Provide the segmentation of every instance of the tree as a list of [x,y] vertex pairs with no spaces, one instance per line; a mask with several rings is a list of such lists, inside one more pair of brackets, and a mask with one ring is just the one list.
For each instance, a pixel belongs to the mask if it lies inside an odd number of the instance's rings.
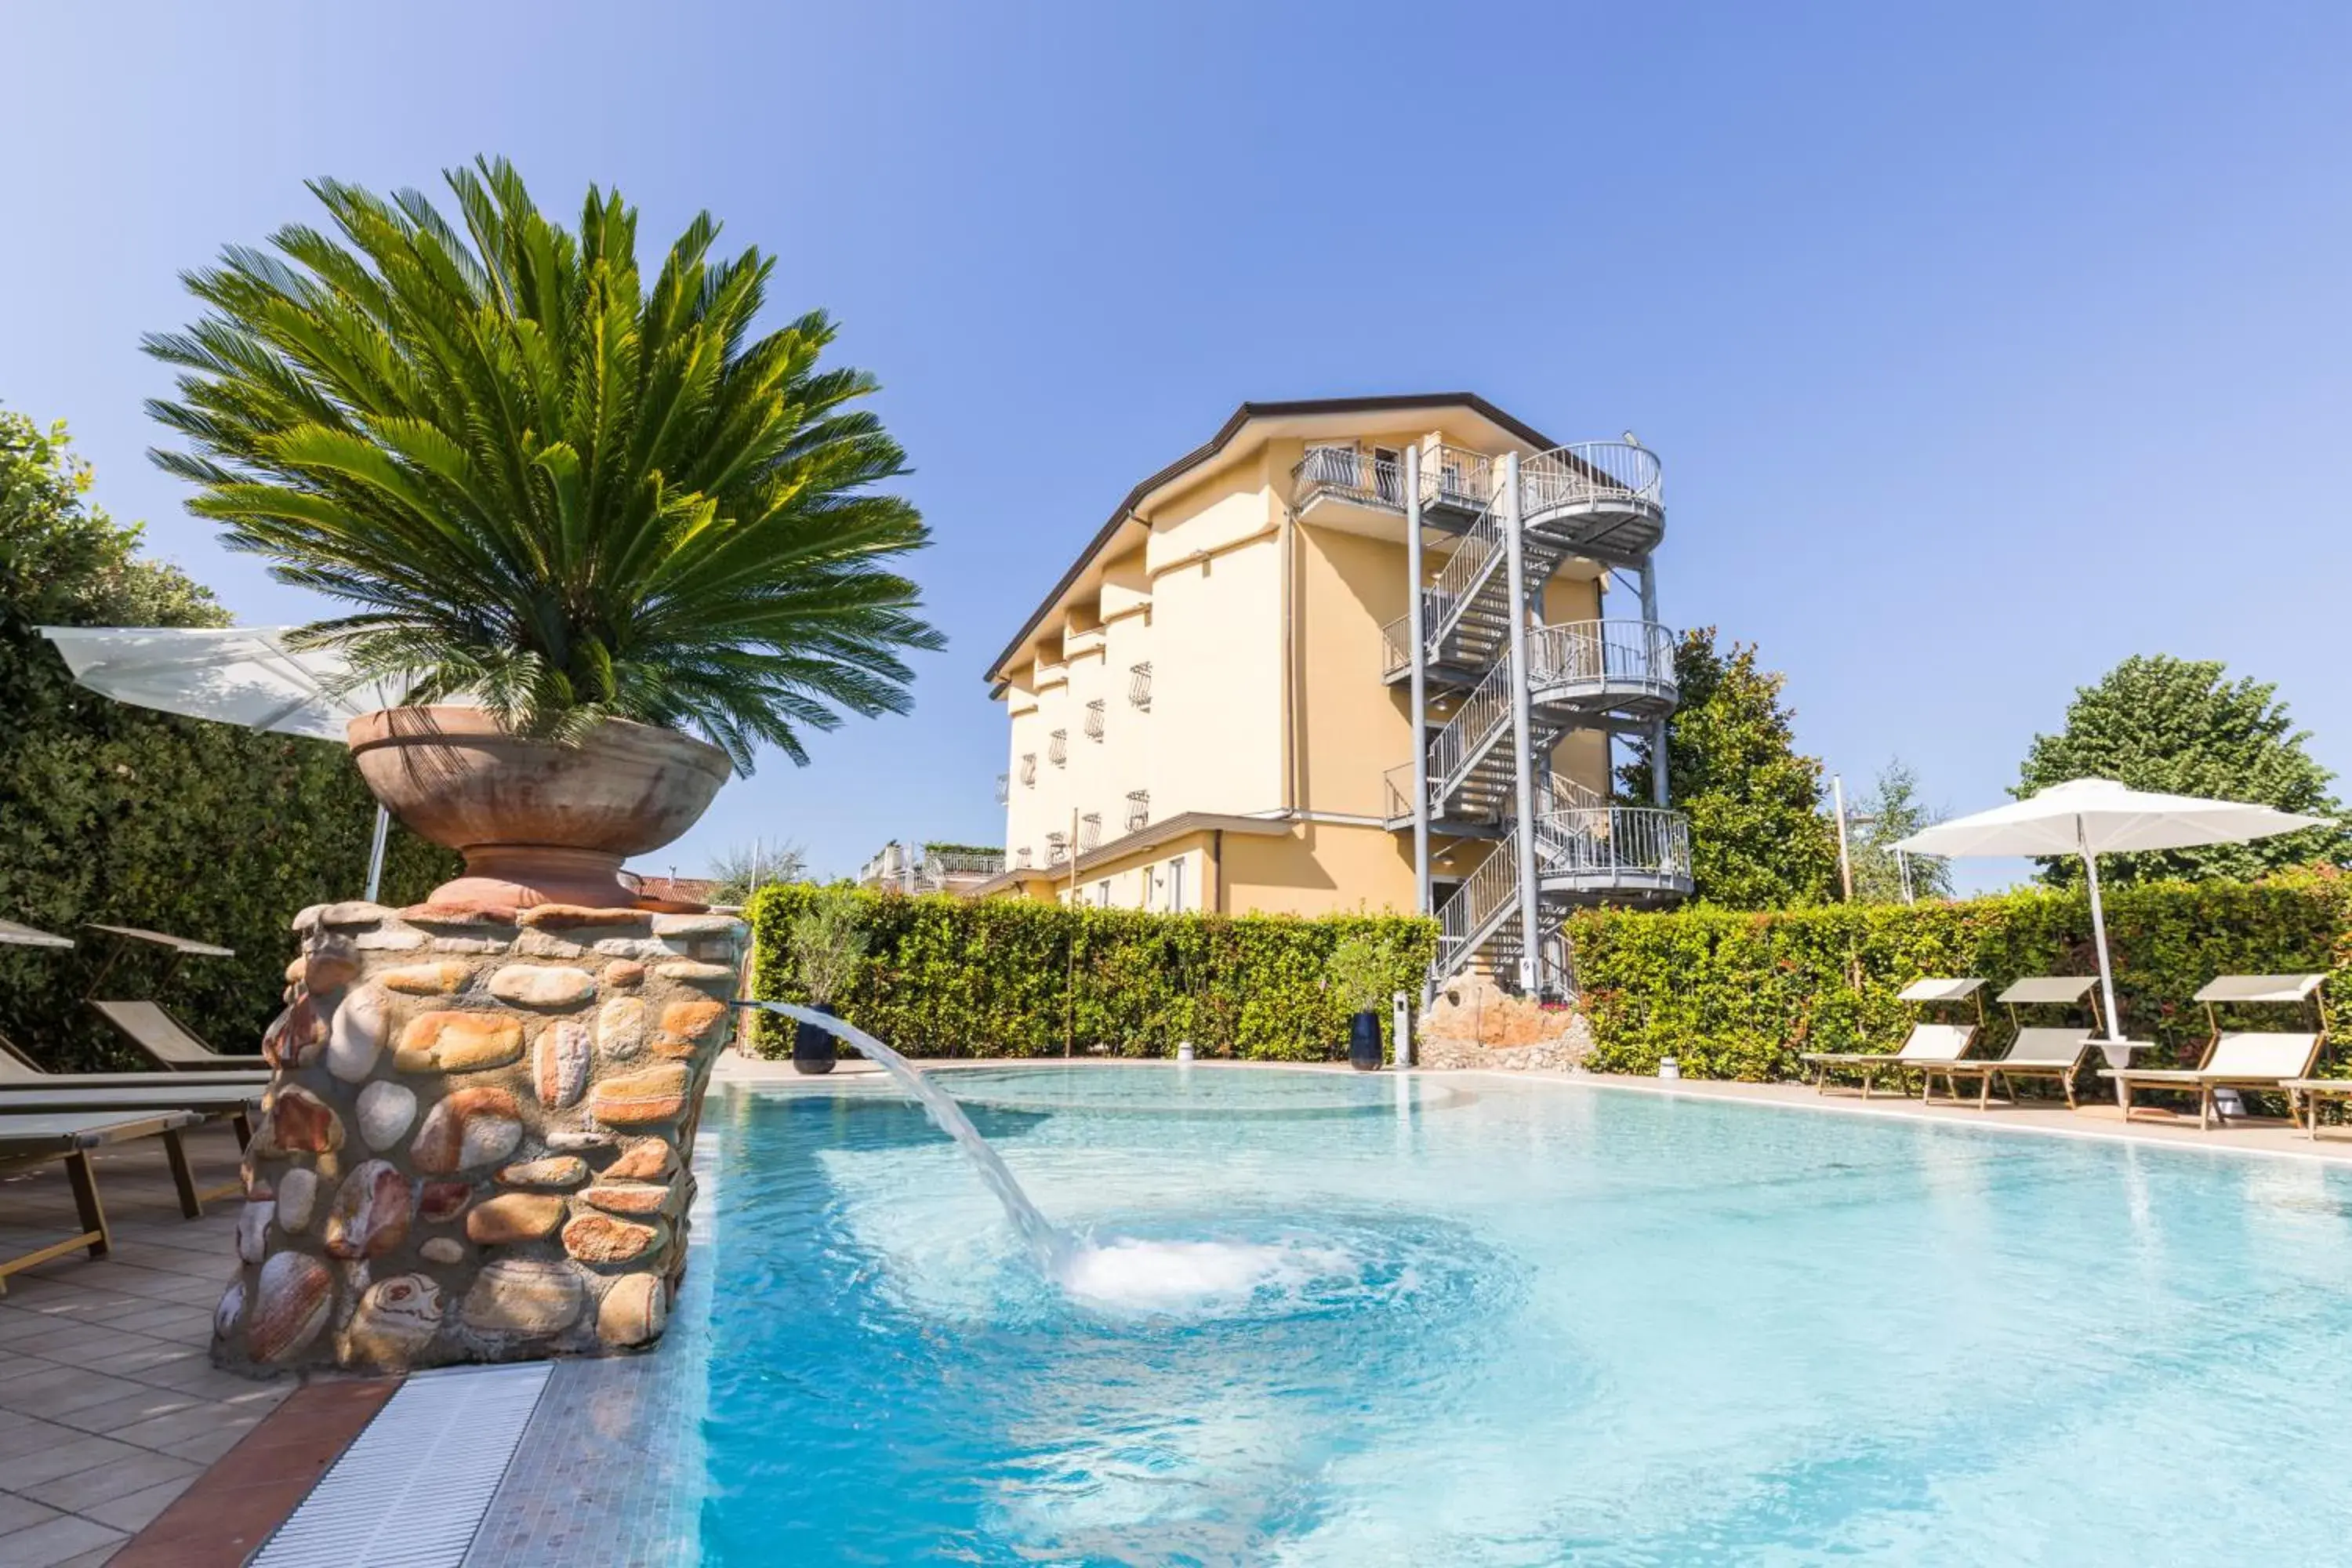
[[[37,628],[44,625],[219,626],[229,620],[210,593],[175,568],[142,556],[140,527],[117,523],[89,500],[90,469],[75,457],[65,430],[0,408],[0,915],[42,929],[74,935],[86,921],[109,921],[202,937],[236,949],[236,958],[194,961],[181,970],[167,1000],[199,1032],[225,1049],[251,1050],[278,1004],[291,916],[304,905],[354,896],[363,879],[373,823],[372,802],[342,752],[326,744],[165,715],[113,702],[79,687]],[[0,1030],[55,1068],[126,1061],[79,1001],[89,975],[72,953],[0,947]],[[413,897],[456,872],[457,859],[401,830],[390,841],[386,888]],[[117,973],[128,988],[151,983],[152,971]]]
[[[2310,734],[2295,728],[2273,683],[2226,679],[2224,664],[2157,655],[2129,657],[2093,685],[2077,689],[2059,734],[2034,736],[2012,793],[2021,798],[2062,782],[2096,776],[2147,791],[2257,803],[2296,813],[2336,817],[2343,809],[2328,789],[2334,776],[2305,749]],[[2102,881],[2224,877],[2244,879],[2316,861],[2343,865],[2352,854],[2352,837],[2341,829],[2318,829],[2248,843],[2101,857]],[[2081,860],[2068,858],[2042,861],[2042,879],[2062,887],[2083,880]]]
[[885,567],[928,540],[915,508],[873,488],[907,471],[903,452],[859,402],[877,389],[866,374],[818,364],[836,330],[821,311],[752,338],[774,262],[756,250],[714,260],[718,226],[706,212],[688,226],[648,283],[637,268],[635,210],[592,185],[575,234],[545,217],[503,159],[446,174],[462,229],[415,190],[389,199],[331,180],[310,184],[342,238],[299,225],[278,231],[270,252],[235,247],[187,285],[210,311],[187,331],[148,338],[148,352],[180,370],[176,397],[149,406],[189,447],[156,459],[198,487],[191,510],[223,523],[229,544],[270,558],[276,577],[354,606],[354,613],[305,628],[307,644],[339,647],[362,673],[411,683],[415,701],[473,691],[509,731],[573,740],[609,716],[699,731],[747,773],[762,742],[804,763],[802,731],[912,704],[902,650],[944,646],[917,614],[917,588]]
[[[1792,713],[1780,703],[1784,676],[1758,668],[1754,646],[1734,644],[1727,655],[1717,649],[1716,627],[1686,631],[1676,649],[1675,666],[1681,704],[1668,724],[1666,768],[1671,805],[1689,816],[1696,899],[1734,908],[1762,909],[1820,901],[1829,897],[1836,874],[1835,828],[1823,814],[1822,764],[1793,749]],[[1653,748],[1646,737],[1633,743],[1633,759],[1619,770],[1625,803],[1646,805],[1652,798]]]
[[[1855,801],[1849,812],[1849,845],[1855,900],[1863,902],[1895,902],[1904,900],[1906,868],[1892,847],[1945,815],[1921,804],[1916,773],[1897,757],[1885,764],[1869,792]],[[1948,899],[1953,896],[1948,861],[1939,857],[1904,857],[1907,864],[1909,889],[1916,899]]]
[[707,876],[717,885],[709,901],[715,905],[743,906],[758,888],[773,883],[801,881],[806,879],[807,866],[804,846],[789,841],[781,844],[735,845],[714,854],[707,868]]

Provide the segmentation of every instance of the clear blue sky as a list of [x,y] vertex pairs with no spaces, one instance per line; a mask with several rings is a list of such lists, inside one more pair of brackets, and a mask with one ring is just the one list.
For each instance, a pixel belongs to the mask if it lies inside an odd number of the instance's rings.
[[1900,752],[1956,810],[1992,805],[2074,689],[2135,650],[2210,658],[2278,683],[2329,766],[2352,769],[2352,690],[2337,673],[2352,482],[2347,367],[2352,361],[2352,9],[2340,5],[39,5],[10,13],[0,255],[0,402],[73,425],[107,504],[255,623],[306,617],[315,605],[218,547],[142,452],[155,435],[140,405],[167,384],[136,340],[191,319],[174,274],[313,214],[304,176],[421,187],[478,151],[510,155],[548,205],[572,209],[590,180],[618,185],[664,238],[699,207],[781,259],[772,309],[835,311],[846,359],[875,372],[938,543],[914,564],[950,648],[921,661],[915,713],[817,738],[806,770],[772,759],[670,855],[683,869],[753,834],[805,840],[819,869],[845,870],[894,835],[996,841],[1003,727],[980,671],[1133,480],[1198,442],[1242,399],[1473,388],[1566,440],[1635,431],[1665,458],[1670,531],[1660,571],[1666,616],[1752,641],[1787,675],[1803,742],[1853,782]]

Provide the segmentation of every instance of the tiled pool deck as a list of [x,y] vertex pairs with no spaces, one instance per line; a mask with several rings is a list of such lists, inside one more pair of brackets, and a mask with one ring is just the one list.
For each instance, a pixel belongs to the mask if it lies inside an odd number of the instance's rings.
[[[199,1220],[182,1218],[159,1142],[152,1140],[107,1148],[94,1154],[98,1189],[112,1226],[111,1256],[95,1261],[78,1252],[9,1279],[0,1309],[0,1566],[24,1568],[107,1561],[292,1392],[290,1384],[263,1384],[214,1369],[208,1356],[213,1310],[233,1266],[235,1203],[215,1203]],[[0,1179],[0,1249],[13,1254],[79,1230],[62,1165],[53,1162]],[[186,1142],[201,1186],[233,1177],[237,1155],[232,1133],[217,1124],[190,1132]]]
[[[114,1226],[114,1255],[100,1261],[76,1254],[9,1279],[0,1317],[0,1568],[46,1568],[63,1563],[237,1563],[257,1542],[246,1527],[229,1531],[230,1504],[287,1510],[384,1395],[381,1382],[319,1384],[268,1429],[253,1430],[295,1392],[292,1382],[264,1385],[210,1367],[210,1318],[233,1253],[234,1205],[221,1204],[198,1221],[181,1219],[158,1146],[135,1143],[98,1155],[100,1189]],[[510,1568],[691,1561],[702,1369],[657,1354],[559,1363],[466,1562]],[[1594,1088],[1760,1104],[1830,1116],[1859,1115],[2331,1162],[2352,1160],[2352,1131],[2336,1130],[2315,1142],[2277,1123],[2200,1132],[2192,1121],[2123,1121],[2113,1105],[1996,1107],[1988,1111],[1882,1096],[1820,1095],[1808,1086],[1654,1081],[1548,1072],[1460,1074],[1537,1092],[1588,1092]],[[0,1248],[17,1250],[73,1228],[62,1168],[53,1163],[0,1180]],[[712,1088],[823,1087],[780,1064],[728,1056]],[[208,1130],[190,1139],[200,1178],[215,1181],[236,1163],[226,1130]],[[696,1238],[706,1245],[719,1161],[717,1137],[706,1121]],[[713,1273],[707,1258],[689,1262],[684,1319]],[[175,1509],[171,1505],[251,1434],[251,1442]],[[844,1062],[843,1080],[877,1072],[865,1063]]]

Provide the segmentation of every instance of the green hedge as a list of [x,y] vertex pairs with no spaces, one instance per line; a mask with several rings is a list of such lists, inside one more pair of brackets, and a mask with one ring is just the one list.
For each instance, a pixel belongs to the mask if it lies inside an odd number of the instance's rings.
[[[1413,993],[1435,950],[1436,926],[1427,920],[1389,916],[1291,917],[1170,915],[997,900],[969,903],[944,895],[857,892],[870,949],[854,986],[835,1005],[844,1017],[909,1056],[1053,1056],[1066,1048],[1133,1057],[1170,1056],[1186,1039],[1203,1056],[1309,1061],[1345,1055],[1347,1018],[1322,983],[1334,944],[1349,935],[1366,934],[1389,954],[1396,987]],[[784,928],[814,890],[798,885],[763,889],[748,909],[757,943],[754,993],[764,999],[802,1000],[785,948]],[[781,1030],[763,1030],[763,1047],[779,1048]]]
[[[1977,1054],[2005,1050],[2011,1031],[1990,997],[2016,977],[2096,973],[2086,898],[2075,894],[2020,892],[1954,903],[1831,906],[1758,914],[1700,909],[1656,915],[1600,910],[1577,915],[1570,928],[1579,979],[1595,1039],[1594,1069],[1653,1075],[1662,1056],[1675,1055],[1685,1076],[1759,1081],[1801,1076],[1801,1052],[1891,1048],[1906,1032],[1912,1012],[1895,996],[1905,984],[1924,975],[1977,975],[1988,979],[1989,1036]],[[2352,995],[2352,886],[2342,875],[2322,871],[2257,882],[2156,883],[2115,890],[2105,900],[2110,949],[2125,1033],[2191,1057],[2207,1037],[2203,1010],[2189,998],[2217,973],[2331,971],[2323,999],[2333,1019]]]

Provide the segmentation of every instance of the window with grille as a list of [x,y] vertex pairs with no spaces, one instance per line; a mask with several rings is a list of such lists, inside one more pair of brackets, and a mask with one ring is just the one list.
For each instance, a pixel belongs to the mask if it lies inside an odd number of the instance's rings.
[[1140,830],[1149,824],[1149,791],[1138,790],[1127,794],[1126,829],[1130,832]]
[[1150,710],[1152,665],[1145,660],[1131,667],[1128,692],[1129,704],[1139,710],[1147,711]]
[[1081,817],[1078,847],[1082,851],[1093,849],[1099,845],[1101,834],[1101,817],[1099,814],[1087,814]]
[[1055,766],[1066,765],[1067,753],[1067,734],[1066,730],[1058,730],[1052,732],[1049,738],[1048,759]]
[[1025,786],[1034,786],[1036,775],[1036,757],[1034,753],[1024,753],[1021,759],[1020,773],[1021,783]]
[[1099,742],[1104,738],[1106,722],[1106,701],[1098,699],[1088,702],[1085,721],[1085,732],[1090,739]]
[[1048,865],[1057,865],[1067,858],[1068,851],[1066,836],[1057,831],[1046,834]]

